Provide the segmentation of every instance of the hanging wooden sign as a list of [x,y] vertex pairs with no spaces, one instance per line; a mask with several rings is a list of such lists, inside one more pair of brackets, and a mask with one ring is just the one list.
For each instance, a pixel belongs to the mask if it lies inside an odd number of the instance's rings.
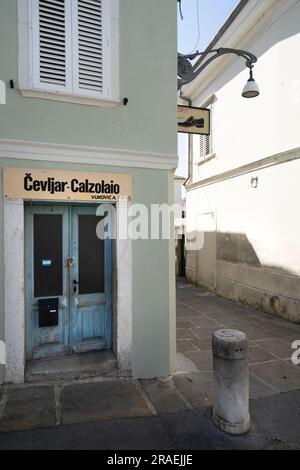
[[178,132],[181,133],[208,135],[210,134],[210,110],[205,108],[201,108],[185,106],[178,106]]

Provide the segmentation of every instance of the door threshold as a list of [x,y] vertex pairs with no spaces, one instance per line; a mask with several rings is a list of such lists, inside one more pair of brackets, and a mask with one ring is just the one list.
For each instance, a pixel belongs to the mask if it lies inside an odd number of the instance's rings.
[[117,360],[112,351],[101,351],[82,354],[76,354],[69,356],[57,358],[32,360],[27,362],[26,371],[26,382],[39,382],[76,380],[84,378],[100,376],[116,376],[118,372],[117,367]]

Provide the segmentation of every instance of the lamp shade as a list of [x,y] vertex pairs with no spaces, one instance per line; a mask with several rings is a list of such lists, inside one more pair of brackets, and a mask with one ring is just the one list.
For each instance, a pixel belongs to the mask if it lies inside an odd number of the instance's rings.
[[259,88],[257,84],[253,78],[250,78],[247,82],[243,90],[242,95],[245,98],[253,98],[259,96],[260,93]]

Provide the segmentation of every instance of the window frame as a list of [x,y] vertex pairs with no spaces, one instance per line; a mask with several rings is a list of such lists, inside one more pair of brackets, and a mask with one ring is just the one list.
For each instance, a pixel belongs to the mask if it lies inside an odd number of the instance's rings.
[[33,23],[34,16],[38,14],[38,0],[18,0],[18,33],[19,55],[19,86],[21,94],[26,97],[32,97],[97,106],[118,106],[121,102],[119,94],[119,0],[103,0],[103,11],[105,16],[110,19],[106,23],[103,34],[105,45],[103,52],[105,67],[103,74],[103,93],[92,90],[84,90],[79,88],[79,83],[74,81],[78,75],[78,70],[74,71],[74,64],[78,64],[78,59],[75,55],[77,39],[72,39],[72,30],[76,21],[77,2],[66,0],[66,14],[70,15],[70,21],[66,21],[66,43],[71,42],[72,46],[66,48],[66,82],[64,86],[40,82],[39,75],[39,63],[37,59],[39,54],[39,28],[37,22]]
[[[210,135],[200,135],[198,143],[199,147],[199,156],[194,164],[198,167],[210,161],[216,157],[216,153],[214,151],[214,144],[213,146],[214,138],[213,140],[214,128],[213,124],[214,116],[214,105],[217,100],[217,96],[214,94],[209,97],[202,105],[202,107],[210,109]],[[209,139],[210,152],[205,154],[201,154],[200,150],[201,146],[201,138]],[[205,142],[205,147],[207,147],[207,142]]]

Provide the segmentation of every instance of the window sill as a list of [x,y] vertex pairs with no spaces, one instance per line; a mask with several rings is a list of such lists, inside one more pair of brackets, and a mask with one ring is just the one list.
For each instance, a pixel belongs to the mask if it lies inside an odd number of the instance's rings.
[[216,154],[214,153],[212,154],[207,155],[204,159],[196,163],[196,167],[197,165],[198,167],[203,165],[208,162],[214,159],[215,157],[216,159]]
[[92,97],[79,95],[67,94],[56,92],[50,92],[38,89],[32,88],[20,88],[21,95],[25,97],[29,97],[50,100],[58,101],[68,103],[100,107],[110,107],[108,108],[116,107],[121,105],[121,101],[112,99],[100,99]]

